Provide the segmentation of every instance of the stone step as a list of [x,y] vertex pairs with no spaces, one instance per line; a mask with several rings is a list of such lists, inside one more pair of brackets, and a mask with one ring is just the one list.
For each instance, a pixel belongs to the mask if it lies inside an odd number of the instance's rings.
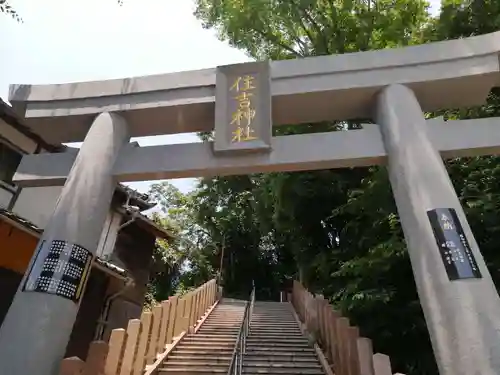
[[291,320],[295,320],[294,314],[290,312],[277,313],[269,312],[260,313],[254,311],[252,315],[252,319],[259,319],[263,320],[280,319]]
[[250,332],[254,332],[275,333],[279,333],[284,332],[282,333],[295,332],[301,332],[301,331],[299,327],[281,328],[263,327],[255,326],[251,325]]
[[186,339],[182,341],[187,345],[207,345],[228,346],[234,346],[236,342],[236,340],[222,340],[216,339],[218,338],[208,340],[204,339],[201,339],[194,338],[190,339]]
[[228,362],[220,362],[207,360],[194,362],[188,361],[182,361],[168,359],[162,366],[164,368],[179,367],[192,368],[196,368],[203,367],[213,369],[225,369],[227,372],[228,366]]
[[198,350],[184,349],[177,349],[177,348],[172,352],[171,356],[175,355],[184,356],[193,356],[197,355],[202,356],[222,356],[226,357],[227,356],[231,357],[233,353],[233,349],[229,350],[220,351],[218,350],[207,350],[207,348],[202,349]]
[[191,336],[187,336],[190,337],[207,338],[207,339],[215,337],[219,338],[230,339],[236,339],[238,335],[236,334],[238,333],[232,334],[221,333],[217,334],[211,334],[199,333],[199,332]]
[[243,313],[211,313],[207,319],[216,318],[223,318],[238,319],[238,318],[242,319],[244,315]]
[[158,371],[159,374],[182,375],[200,375],[221,374],[226,374],[228,370],[227,368],[220,368],[194,367],[166,367],[162,368],[159,368]]
[[276,374],[297,375],[324,375],[323,368],[317,369],[291,368],[249,368],[243,367],[243,374],[253,375],[264,374]]
[[242,319],[231,320],[219,319],[214,319],[208,320],[208,319],[203,323],[206,324],[225,325],[233,326],[234,325],[241,325]]
[[215,311],[211,313],[208,318],[215,317],[229,317],[233,318],[240,317],[242,318],[244,316],[244,312],[242,311],[235,312],[229,311]]
[[241,325],[241,322],[237,324],[234,323],[226,324],[219,322],[206,322],[200,327],[203,328],[211,327],[216,328],[235,329],[239,329]]
[[305,362],[317,362],[318,360],[314,354],[315,353],[307,353],[309,352],[292,354],[288,352],[279,353],[273,352],[262,351],[260,352],[252,352],[254,353],[247,352],[244,359],[245,363],[251,363],[255,361],[260,362],[298,362],[302,363]]
[[248,361],[244,360],[244,367],[249,369],[252,368],[263,368],[267,369],[271,368],[275,369],[287,369],[291,368],[296,369],[322,369],[322,368],[318,361],[311,363],[273,363],[261,361]]
[[308,341],[294,343],[285,341],[281,342],[276,342],[268,341],[264,342],[260,341],[261,342],[255,341],[247,341],[247,348],[252,348],[259,347],[259,346],[263,348],[298,348],[309,347]]
[[222,352],[222,351],[227,352],[225,351],[232,353],[232,352],[234,348],[234,344],[225,346],[223,345],[213,345],[207,344],[209,345],[189,344],[185,344],[181,342],[176,348],[176,350],[183,351],[183,350],[196,351],[201,351],[199,352],[207,351],[207,349],[210,349],[213,353],[213,351]]
[[212,329],[200,329],[197,333],[197,334],[210,335],[214,335],[223,334],[228,335],[226,334],[237,335],[239,331],[240,330],[230,330]]
[[260,338],[260,337],[267,338],[272,338],[277,337],[275,338],[288,337],[294,338],[301,337],[305,337],[301,332],[301,331],[284,332],[272,331],[267,331],[251,330],[249,336],[247,337],[251,337]]
[[283,332],[301,332],[300,328],[298,326],[286,328],[265,327],[253,325],[251,325],[250,332],[263,332],[267,333],[268,332],[272,333]]
[[303,334],[301,333],[303,332],[299,329],[276,330],[264,329],[257,329],[253,328],[250,330],[250,334],[261,335],[266,335],[285,336],[290,335],[294,336]]
[[215,310],[209,315],[212,316],[243,316],[244,314],[244,310]]
[[207,361],[224,362],[222,363],[230,362],[233,356],[229,354],[225,355],[217,355],[214,353],[200,354],[200,352],[195,352],[192,354],[183,354],[185,353],[177,354],[175,353],[168,356],[168,360],[167,363],[171,361],[191,361],[195,362],[202,361],[200,362]]
[[287,336],[275,337],[267,338],[269,337],[256,337],[252,335],[247,337],[247,342],[250,344],[256,344],[263,343],[261,344],[274,343],[301,344],[306,343],[307,345],[308,341],[307,338],[303,337],[291,337]]
[[185,341],[183,340],[182,342],[178,344],[178,347],[183,348],[189,347],[190,348],[204,348],[208,347],[219,350],[219,349],[223,349],[234,348],[234,346],[235,342],[217,342],[195,341]]
[[244,316],[244,312],[242,311],[215,311],[211,313],[209,317],[242,317]]
[[237,324],[241,324],[242,319],[228,319],[222,318],[218,319],[218,318],[216,319],[207,319],[204,324],[226,324],[230,325]]
[[293,317],[294,315],[292,311],[287,309],[283,310],[265,309],[259,309],[254,308],[253,312],[253,316],[259,317],[278,316],[289,316]]
[[235,340],[237,337],[237,335],[232,336],[222,335],[211,335],[197,334],[196,334],[188,336],[183,339],[188,341],[193,340],[197,340],[218,341],[226,341],[230,342]]
[[290,347],[283,346],[269,347],[260,346],[254,345],[250,345],[252,346],[247,345],[246,352],[249,355],[254,353],[263,352],[271,353],[275,355],[280,352],[289,353],[293,352],[294,354],[297,353],[314,353],[314,350],[310,347],[306,347],[302,346],[298,347],[293,347],[293,350],[290,350]]
[[267,309],[262,309],[254,308],[253,312],[253,316],[259,317],[278,316],[294,316],[293,312],[292,311],[287,309],[283,310]]
[[[208,330],[210,331],[205,330],[203,331],[199,330],[197,334],[203,335],[216,336],[220,334],[228,335],[228,332],[222,331],[214,331]],[[229,334],[237,336],[238,332],[232,332]]]

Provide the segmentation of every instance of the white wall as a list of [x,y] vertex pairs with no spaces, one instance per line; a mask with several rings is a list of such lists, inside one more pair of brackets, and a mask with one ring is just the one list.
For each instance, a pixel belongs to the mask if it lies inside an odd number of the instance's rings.
[[[58,187],[39,187],[23,188],[16,202],[12,211],[36,225],[44,230],[53,212],[62,189],[59,185]],[[120,224],[123,216],[111,209],[103,228],[96,254],[103,258],[110,256],[114,250],[116,240]],[[0,192],[0,208],[2,203],[1,190]]]
[[37,187],[23,188],[14,206],[13,211],[17,214],[43,229],[44,229],[54,210],[58,198],[61,192],[62,188],[61,186],[55,186],[53,187]]
[[112,210],[110,210],[103,228],[96,254],[99,257],[106,259],[110,257],[114,250],[117,237],[122,218],[121,214]]
[[0,185],[0,208],[5,209],[7,209],[11,200],[13,196],[13,193],[5,189],[3,189]]
[[[9,143],[15,146],[19,149],[29,154],[34,153],[37,147],[37,143],[7,123],[2,119],[0,119],[0,134],[1,138],[9,142],[6,142],[8,145]],[[13,196],[12,192],[0,186],[0,208],[7,209]]]

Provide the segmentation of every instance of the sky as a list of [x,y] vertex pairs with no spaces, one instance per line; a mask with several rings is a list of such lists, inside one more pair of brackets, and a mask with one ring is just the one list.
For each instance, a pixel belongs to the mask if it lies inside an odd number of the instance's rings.
[[[0,97],[7,101],[9,84],[50,84],[129,77],[208,68],[228,64],[244,62],[250,60],[244,53],[217,39],[214,31],[203,29],[199,21],[193,16],[194,0],[124,0],[124,6],[117,6],[117,0],[8,0],[25,21],[21,24],[4,15],[0,14],[0,50]],[[136,138],[141,146],[195,142],[199,141],[195,134],[175,134],[177,135]],[[179,179],[170,181],[183,192],[193,190],[196,179]],[[143,192],[147,191],[152,182],[133,182],[130,186]],[[440,0],[432,0],[433,11],[438,11]]]

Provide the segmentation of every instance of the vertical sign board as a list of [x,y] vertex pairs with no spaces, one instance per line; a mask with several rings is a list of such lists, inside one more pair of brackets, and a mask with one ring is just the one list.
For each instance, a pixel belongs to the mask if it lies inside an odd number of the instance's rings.
[[215,129],[214,153],[228,152],[271,152],[272,127],[271,110],[270,70],[269,63],[265,62],[255,62],[217,67],[216,80]]
[[[30,269],[24,285],[23,290],[27,292],[36,292],[53,294],[77,302],[81,299],[82,292],[91,270],[93,259],[93,254],[89,251],[81,246],[64,241],[59,240],[55,240],[48,243],[43,241],[37,251],[36,257]],[[44,247],[50,245],[48,252]]]
[[455,210],[452,208],[436,208],[427,212],[442,259],[445,269],[450,280],[454,280],[476,278],[481,278],[482,276]]

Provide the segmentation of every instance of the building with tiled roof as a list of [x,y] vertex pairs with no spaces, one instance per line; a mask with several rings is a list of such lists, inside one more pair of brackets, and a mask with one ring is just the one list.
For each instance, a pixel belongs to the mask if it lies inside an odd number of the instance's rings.
[[[84,358],[90,342],[94,339],[106,339],[113,328],[124,328],[129,319],[140,317],[148,280],[153,251],[157,238],[172,239],[171,235],[143,213],[154,207],[155,203],[151,202],[148,195],[136,191],[122,184],[117,184],[107,220],[103,228],[92,269],[68,346],[66,356],[77,356]],[[12,179],[23,155],[34,153],[74,152],[74,148],[59,144],[51,144],[47,142],[24,125],[22,118],[16,115],[9,105],[0,99],[0,286],[0,324],[1,324],[37,246],[38,241],[53,211],[62,187],[52,186],[22,188],[13,184]]]

